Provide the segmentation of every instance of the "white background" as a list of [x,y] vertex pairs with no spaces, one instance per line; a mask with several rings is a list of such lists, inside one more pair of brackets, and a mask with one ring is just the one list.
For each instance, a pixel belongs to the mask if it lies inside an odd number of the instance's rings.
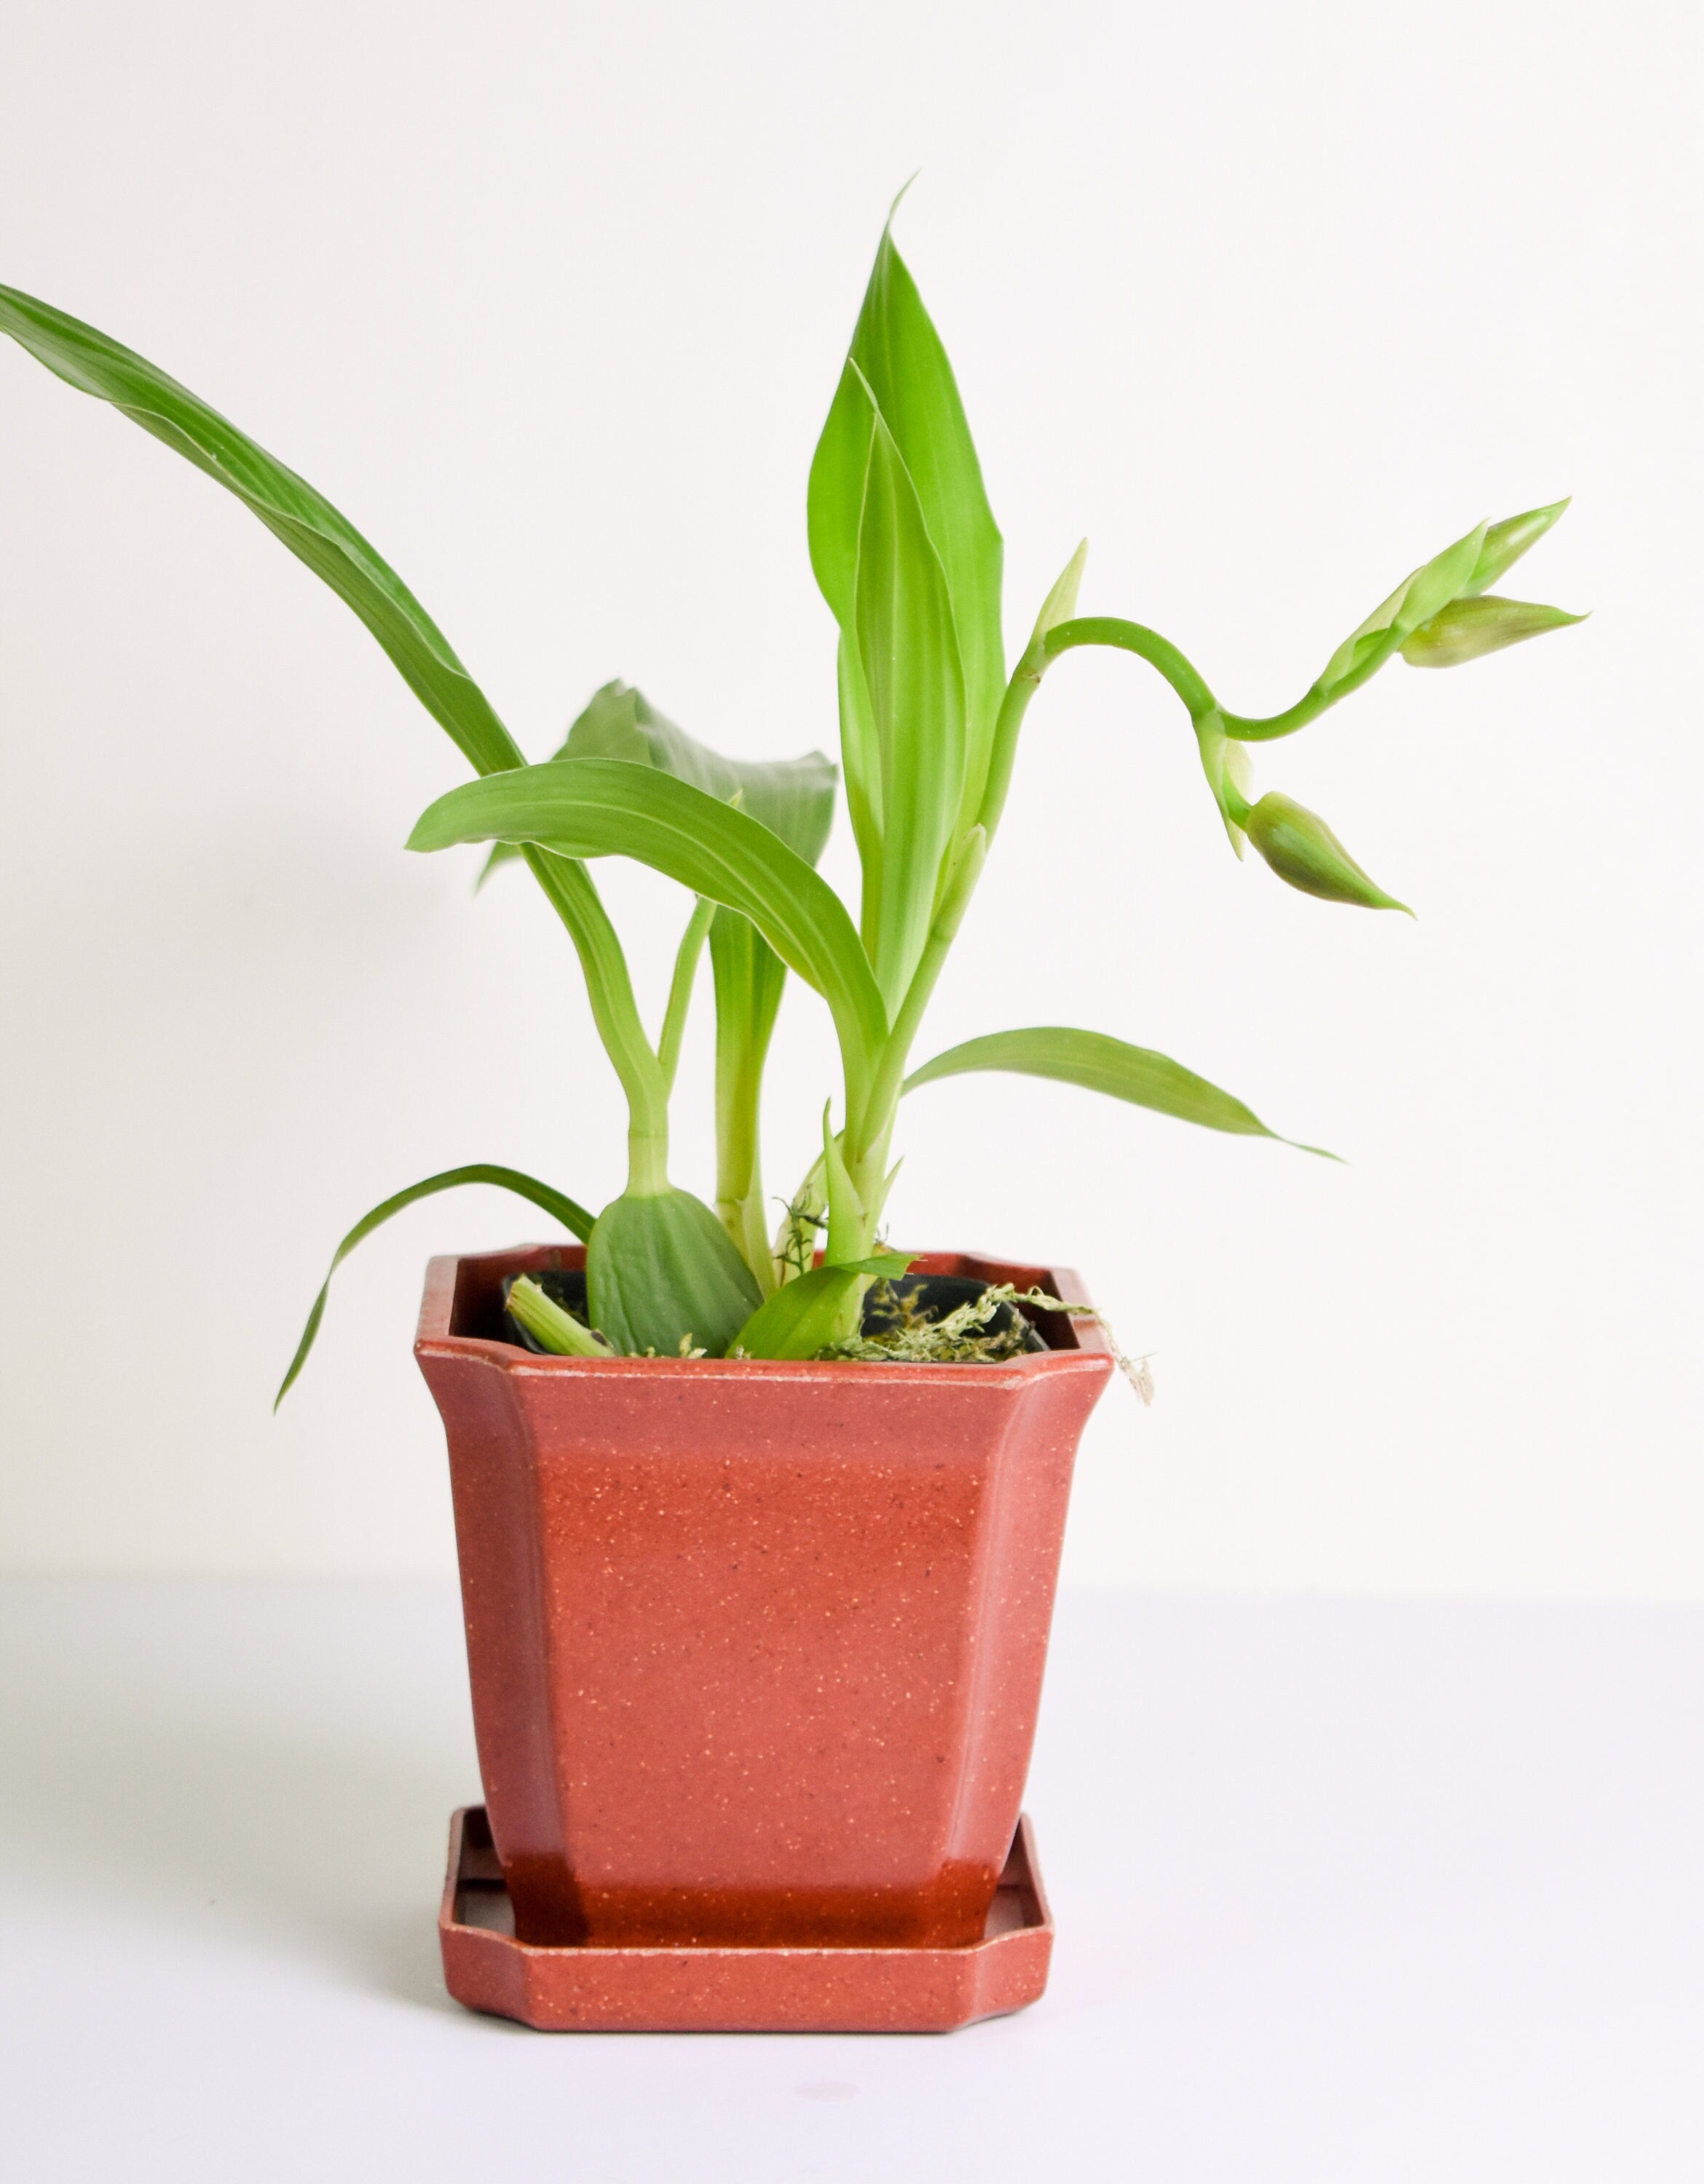
[[[1009,820],[919,1051],[1009,1023],[1079,1022],[1166,1050],[1350,1166],[1200,1133],[1064,1089],[991,1078],[921,1093],[908,1114],[895,1238],[1073,1262],[1160,1381],[1151,1413],[1113,1390],[1087,1439],[1067,1575],[1176,1588],[1704,1599],[1696,1331],[1699,1313],[1698,23],[1687,5],[870,5],[215,4],[10,0],[0,59],[0,276],[96,322],[173,371],[326,491],[399,567],[535,757],[599,682],[625,675],[697,735],[744,755],[834,745],[833,634],[804,553],[803,480],[890,196],[919,167],[898,232],[955,361],[1007,544],[1011,638],[1086,531],[1085,610],[1135,615],[1174,636],[1241,710],[1282,707],[1402,573],[1473,524],[1573,492],[1575,507],[1508,588],[1595,613],[1585,627],[1444,677],[1394,667],[1341,712],[1257,758],[1259,777],[1318,807],[1419,922],[1316,905],[1229,857],[1176,704],[1135,661],[1076,655],[1032,709]],[[549,1232],[541,1216],[485,1192],[435,1201],[368,1245],[339,1278],[318,1355],[276,1424],[268,1402],[335,1238],[367,1204],[433,1169],[483,1157],[539,1171],[595,1206],[621,1186],[623,1116],[560,930],[521,874],[472,900],[475,855],[405,856],[410,823],[465,768],[349,613],[209,481],[8,346],[0,356],[0,1002],[4,1024],[0,1555],[15,1570],[439,1571],[453,1554],[439,1429],[407,1352],[424,1255]],[[794,991],[771,1075],[770,1186],[802,1169],[834,1071],[821,1010]],[[604,867],[654,1022],[683,904],[662,882]],[[709,1190],[707,990],[693,1023],[676,1117],[676,1180]]]

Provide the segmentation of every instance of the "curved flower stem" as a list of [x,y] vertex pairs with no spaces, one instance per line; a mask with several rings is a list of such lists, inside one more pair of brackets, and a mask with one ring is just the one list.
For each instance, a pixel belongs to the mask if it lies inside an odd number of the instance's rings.
[[1327,698],[1316,685],[1297,704],[1279,715],[1255,719],[1231,713],[1221,714],[1225,735],[1237,741],[1263,741],[1282,738],[1306,726],[1343,694],[1339,691]]
[[1204,680],[1182,652],[1163,636],[1139,623],[1113,617],[1081,617],[1059,624],[1042,640],[1042,649],[1048,664],[1065,651],[1083,645],[1097,645],[1127,650],[1144,659],[1159,672],[1176,693],[1193,718],[1215,709],[1215,701]]
[[980,820],[992,838],[1004,807],[1023,717],[1047,668],[1066,651],[1089,644],[1130,651],[1154,666],[1178,696],[1197,726],[1215,712],[1226,736],[1235,741],[1265,741],[1288,736],[1304,727],[1377,672],[1399,647],[1400,632],[1394,630],[1355,669],[1327,688],[1316,682],[1293,706],[1271,716],[1244,716],[1221,709],[1204,677],[1179,648],[1158,632],[1139,623],[1114,617],[1080,617],[1061,622],[1031,644],[1014,670],[997,717],[987,782]]
[[1048,668],[1065,651],[1088,644],[1127,650],[1147,660],[1161,673],[1196,721],[1215,710],[1215,700],[1204,680],[1182,652],[1160,634],[1138,623],[1112,617],[1081,617],[1061,622],[1032,640],[1014,671],[997,719],[986,789],[978,820],[991,840],[997,828],[1009,788],[1020,732],[1026,710]]

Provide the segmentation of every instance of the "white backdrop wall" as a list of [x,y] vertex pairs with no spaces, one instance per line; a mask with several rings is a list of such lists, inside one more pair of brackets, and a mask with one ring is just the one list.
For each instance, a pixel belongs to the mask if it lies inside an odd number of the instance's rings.
[[[955,359],[1008,547],[1013,640],[1081,533],[1092,541],[1085,610],[1137,616],[1175,636],[1243,710],[1283,705],[1392,582],[1472,523],[1573,492],[1574,510],[1511,588],[1595,613],[1584,627],[1445,677],[1393,668],[1341,713],[1256,758],[1260,779],[1319,807],[1419,922],[1318,905],[1229,857],[1175,701],[1134,661],[1077,655],[1032,710],[1008,826],[920,1050],[1005,1023],[1081,1022],[1174,1053],[1345,1167],[1007,1078],[922,1093],[908,1114],[894,1234],[1074,1262],[1160,1383],[1150,1414],[1114,1388],[1085,1444],[1068,1574],[1178,1587],[1704,1598],[1699,1326],[1698,14],[1675,3],[1237,4],[486,5],[10,0],[1,61],[0,276],[92,320],[180,376],[325,490],[402,570],[534,756],[599,682],[624,675],[697,734],[747,755],[834,746],[833,636],[804,552],[803,477],[890,195],[919,165],[900,236]],[[336,1235],[373,1200],[433,1169],[483,1157],[540,1171],[595,1206],[620,1186],[623,1116],[561,933],[521,874],[472,899],[475,855],[405,856],[412,818],[464,768],[361,629],[234,501],[122,421],[0,344],[0,947],[4,1005],[3,1558],[14,1569],[426,1570],[452,1557],[441,1440],[407,1352],[423,1255],[549,1231],[542,1217],[486,1192],[436,1201],[369,1244],[338,1279],[319,1354],[276,1423],[270,1396]],[[833,1069],[822,1011],[794,991],[773,1070],[768,1173],[778,1191],[804,1166]],[[649,875],[605,868],[655,1017],[682,901]],[[707,994],[693,1023],[677,1112],[677,1179],[709,1190]]]

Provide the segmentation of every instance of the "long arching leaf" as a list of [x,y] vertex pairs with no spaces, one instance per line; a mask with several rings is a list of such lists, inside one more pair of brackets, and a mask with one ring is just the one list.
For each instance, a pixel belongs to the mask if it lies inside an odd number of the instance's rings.
[[[523,755],[439,630],[396,573],[326,499],[172,377],[96,329],[13,288],[0,287],[0,327],[58,376],[79,390],[108,402],[231,492],[351,607],[372,633],[424,705],[481,775],[519,766]],[[580,954],[601,1033],[634,1110],[651,1118],[664,1097],[664,1089],[634,1008],[625,964],[588,877],[530,856],[534,873],[567,928]]]
[[[1244,1103],[1163,1055],[1098,1033],[1069,1028],[1039,1027],[994,1034],[964,1043],[932,1059],[908,1076],[902,1089],[907,1093],[941,1078],[978,1071],[1009,1072],[1070,1083],[1207,1128],[1232,1134],[1260,1136],[1296,1145],[1267,1128]],[[1297,1145],[1298,1149],[1335,1159],[1321,1148]]]
[[316,490],[185,387],[139,355],[85,323],[15,289],[0,286],[0,327],[51,370],[78,390],[106,401],[230,491],[350,606],[371,631],[421,701],[482,774],[519,766],[523,755],[439,630],[400,579],[362,536]]
[[504,1166],[480,1163],[444,1172],[405,1189],[373,1208],[352,1228],[338,1246],[327,1276],[311,1308],[300,1341],[275,1398],[275,1412],[304,1367],[319,1330],[332,1279],[342,1262],[360,1243],[394,1215],[427,1196],[467,1184],[486,1184],[511,1190],[549,1213],[584,1242],[590,1237],[595,1217],[577,1202],[537,1179]]
[[623,760],[588,759],[526,767],[462,785],[437,800],[418,821],[408,846],[427,851],[494,838],[530,842],[574,859],[622,855],[651,866],[692,890],[747,916],[784,961],[825,997],[834,1016],[849,1075],[861,1087],[888,1029],[880,996],[846,909],[828,883],[760,822],[673,777]]

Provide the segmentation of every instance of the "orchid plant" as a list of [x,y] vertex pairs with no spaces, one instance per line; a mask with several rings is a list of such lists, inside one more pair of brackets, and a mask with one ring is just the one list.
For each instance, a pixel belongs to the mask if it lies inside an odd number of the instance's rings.
[[[837,769],[820,754],[773,764],[726,758],[692,738],[620,682],[599,689],[550,760],[532,765],[413,593],[328,501],[179,383],[97,330],[17,291],[0,287],[0,326],[70,385],[107,401],[235,494],[359,616],[478,777],[436,800],[414,827],[411,850],[491,843],[489,863],[524,860],[578,951],[595,1024],[629,1106],[628,1185],[596,1217],[555,1186],[500,1165],[468,1165],[425,1178],[375,1206],[338,1245],[331,1271],[376,1228],[420,1199],[467,1184],[498,1184],[531,1201],[587,1244],[585,1323],[523,1282],[510,1304],[544,1347],[584,1355],[852,1356],[865,1290],[908,1263],[881,1244],[900,1101],[917,1088],[970,1072],[1007,1071],[1063,1080],[1217,1131],[1274,1137],[1246,1105],[1169,1058],[1103,1032],[1044,1026],[992,1032],[911,1066],[925,1016],[1000,827],[1026,713],[1051,666],[1078,647],[1113,647],[1148,662],[1182,702],[1231,847],[1252,846],[1281,881],[1330,903],[1403,909],[1366,875],[1321,819],[1276,789],[1254,796],[1247,750],[1298,732],[1400,656],[1413,666],[1453,666],[1581,618],[1495,595],[1491,588],[1562,515],[1566,501],[1474,527],[1406,577],[1338,647],[1297,703],[1265,718],[1232,712],[1177,647],[1139,622],[1077,612],[1086,547],[1071,555],[1009,670],[1003,633],[1002,545],[948,358],[892,238],[889,222],[810,472],[807,513],[813,570],[837,625],[841,770],[863,879],[856,915],[815,870],[835,816]],[[764,1065],[789,970],[826,1002],[838,1039],[841,1078],[823,1119],[822,1150],[770,1234],[758,1144]],[[634,858],[675,880],[691,897],[659,1035],[643,1026],[625,955],[589,867],[608,855]],[[715,1208],[670,1179],[668,1117],[686,1012],[707,947],[715,992]],[[279,1395],[301,1371],[326,1307],[322,1286]]]

